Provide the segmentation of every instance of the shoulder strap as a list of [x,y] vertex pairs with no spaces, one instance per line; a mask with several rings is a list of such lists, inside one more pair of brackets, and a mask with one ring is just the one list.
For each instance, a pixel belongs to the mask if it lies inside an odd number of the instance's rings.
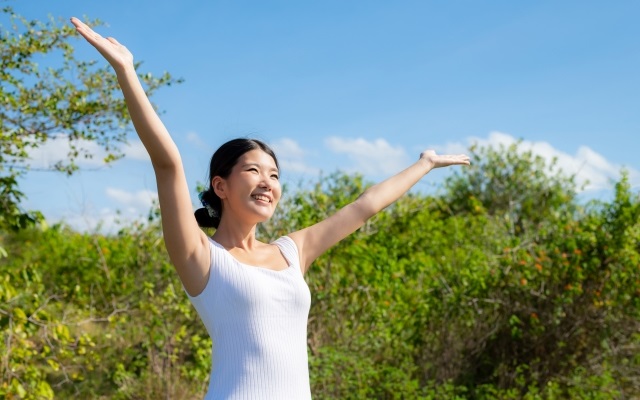
[[278,246],[288,263],[295,266],[300,270],[299,254],[298,249],[294,241],[290,237],[286,236],[283,236],[272,243]]

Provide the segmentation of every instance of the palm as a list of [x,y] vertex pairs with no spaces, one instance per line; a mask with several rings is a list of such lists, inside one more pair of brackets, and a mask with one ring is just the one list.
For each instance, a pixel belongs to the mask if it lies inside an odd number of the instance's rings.
[[119,43],[113,37],[105,38],[91,29],[91,28],[75,17],[70,20],[76,28],[77,32],[81,35],[102,54],[103,57],[115,68],[122,67],[133,63],[133,56],[127,48]]
[[466,155],[462,154],[456,155],[439,155],[433,150],[427,150],[421,153],[420,158],[427,160],[431,165],[435,168],[445,167],[453,165],[470,165],[470,158]]

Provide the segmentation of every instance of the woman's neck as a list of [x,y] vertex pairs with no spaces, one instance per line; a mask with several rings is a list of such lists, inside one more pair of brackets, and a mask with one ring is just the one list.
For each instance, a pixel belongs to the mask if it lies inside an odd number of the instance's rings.
[[234,248],[241,248],[247,250],[249,250],[259,243],[255,236],[256,224],[248,225],[238,224],[237,222],[232,224],[222,219],[218,228],[212,237],[212,239],[227,249]]

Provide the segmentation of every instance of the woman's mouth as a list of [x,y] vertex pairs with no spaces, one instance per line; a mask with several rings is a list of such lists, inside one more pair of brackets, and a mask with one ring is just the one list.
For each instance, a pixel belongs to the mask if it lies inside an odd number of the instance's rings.
[[271,198],[265,195],[258,194],[250,196],[256,200],[265,202],[270,203],[272,202]]

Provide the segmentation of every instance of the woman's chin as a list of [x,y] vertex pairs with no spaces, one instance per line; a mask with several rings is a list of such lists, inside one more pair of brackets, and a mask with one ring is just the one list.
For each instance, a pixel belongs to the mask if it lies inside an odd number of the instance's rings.
[[262,223],[267,221],[273,216],[273,212],[259,212],[255,215],[257,222],[258,223]]

